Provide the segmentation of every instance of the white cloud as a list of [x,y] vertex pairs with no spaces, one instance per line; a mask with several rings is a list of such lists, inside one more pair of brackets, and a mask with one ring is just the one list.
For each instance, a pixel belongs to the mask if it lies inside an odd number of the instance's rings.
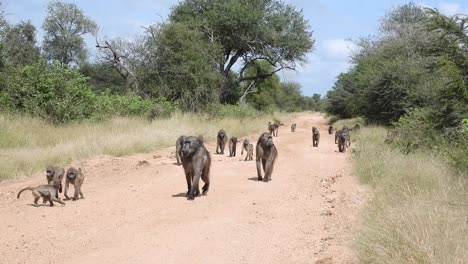
[[438,9],[443,13],[450,16],[453,15],[457,14],[462,13],[462,10],[460,5],[456,3],[452,3],[442,2],[438,4]]
[[322,45],[323,50],[325,56],[330,58],[332,59],[347,60],[349,56],[352,52],[356,50],[357,46],[352,42],[348,40],[342,39],[331,39],[329,40],[325,40]]

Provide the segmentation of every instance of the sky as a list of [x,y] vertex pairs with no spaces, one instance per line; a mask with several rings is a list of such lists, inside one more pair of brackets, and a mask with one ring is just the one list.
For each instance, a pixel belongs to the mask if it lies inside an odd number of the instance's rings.
[[[304,95],[310,96],[316,93],[323,95],[332,88],[337,76],[342,72],[346,72],[350,68],[349,55],[357,48],[353,42],[362,37],[377,35],[380,21],[385,14],[393,8],[409,2],[400,0],[389,1],[383,0],[349,0],[345,1],[329,0],[283,0],[288,4],[295,6],[298,10],[302,10],[305,18],[309,21],[315,41],[315,46],[313,51],[307,55],[307,62],[295,71],[283,71],[278,73],[283,81],[291,81],[300,83]],[[143,27],[166,19],[172,7],[177,4],[179,0],[63,0],[63,2],[75,3],[89,17],[94,20],[99,27],[99,36],[131,38],[142,35],[144,31]],[[41,26],[46,14],[46,6],[49,1],[43,0],[4,0],[7,20],[11,23],[30,20],[38,30],[37,39],[40,44],[44,35]],[[441,1],[433,0],[412,1],[418,5],[436,8],[443,13],[450,15],[459,13],[468,14],[468,0]],[[91,55],[96,54],[94,37],[86,38]]]

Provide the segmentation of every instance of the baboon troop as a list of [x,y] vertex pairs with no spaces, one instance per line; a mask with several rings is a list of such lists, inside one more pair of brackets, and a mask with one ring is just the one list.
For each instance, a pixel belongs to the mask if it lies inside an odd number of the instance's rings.
[[[217,135],[217,143],[216,154],[224,154],[224,152],[225,146],[228,140],[228,137],[224,129],[220,129]],[[203,140],[200,141],[203,142]],[[219,152],[218,150],[219,148]]]
[[70,198],[67,194],[70,182],[74,187],[74,194],[72,200],[77,200],[79,199],[78,194],[82,200],[83,198],[84,200],[83,192],[82,194],[81,188],[85,178],[80,167],[78,170],[72,167],[67,170],[66,177],[64,195],[66,198],[66,200],[70,200]]
[[318,146],[320,139],[320,134],[318,129],[314,126],[313,128],[312,126],[312,135],[313,133],[312,137],[313,145],[314,147],[318,147]]
[[[46,169],[46,175],[47,183],[50,183],[52,180],[56,186],[57,186],[60,193],[62,193],[62,180],[64,176],[65,172],[65,171],[62,167],[54,166],[48,166]],[[55,195],[56,198],[58,198],[58,192],[56,192]]]
[[200,195],[199,184],[200,177],[205,184],[202,188],[202,194],[206,195],[209,189],[210,184],[210,180],[209,176],[211,163],[211,158],[209,153],[205,147],[202,140],[201,141],[198,137],[190,136],[185,138],[181,153],[182,166],[183,166],[186,177],[187,185],[187,199],[192,201],[195,197]]
[[228,144],[230,155],[229,153],[229,157],[235,157],[236,155],[236,146],[238,142],[238,141],[237,137],[231,137],[231,139],[229,141],[229,146]]
[[50,182],[46,185],[40,185],[36,187],[27,187],[19,191],[18,196],[17,194],[17,199],[19,199],[22,192],[28,190],[32,191],[32,193],[34,197],[34,206],[38,207],[39,206],[37,202],[42,196],[43,200],[43,204],[44,204],[48,201],[49,202],[51,207],[55,205],[54,204],[53,201],[57,202],[63,205],[65,205],[65,204],[60,198],[59,199],[57,194],[58,190],[58,184],[53,181],[48,181]]
[[333,127],[331,124],[328,128],[328,133],[331,135],[333,132]]
[[184,135],[183,135],[179,137],[176,142],[176,155],[177,165],[181,165],[180,160],[181,155],[180,152],[182,148],[185,137]]
[[[278,153],[273,141],[272,134],[265,132],[259,138],[257,142],[256,149],[256,163],[258,178],[259,181],[267,182],[271,180],[271,176]],[[262,175],[262,166],[265,174],[263,179]]]
[[296,123],[295,123],[291,125],[291,132],[295,132],[296,127]]

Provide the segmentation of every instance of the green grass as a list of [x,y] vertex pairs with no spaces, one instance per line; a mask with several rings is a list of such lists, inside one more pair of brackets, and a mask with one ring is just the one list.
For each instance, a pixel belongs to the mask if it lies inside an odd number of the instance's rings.
[[426,153],[418,153],[405,155],[396,149],[384,144],[387,129],[380,127],[365,127],[353,137],[358,142],[353,150],[353,157],[354,173],[362,183],[369,185],[371,190],[370,200],[363,212],[360,230],[354,245],[359,258],[362,263],[468,263],[468,177],[457,172],[439,158]]
[[102,122],[88,122],[57,126],[49,124],[39,119],[21,116],[14,116],[0,115],[0,180],[28,176],[44,169],[50,164],[64,166],[74,160],[79,160],[93,157],[104,154],[116,156],[128,155],[133,153],[146,152],[156,149],[174,145],[179,135],[203,135],[206,141],[213,141],[219,129],[224,128],[229,136],[236,136],[241,137],[256,131],[266,129],[268,121],[277,118],[284,120],[292,118],[295,114],[275,114],[275,116],[266,115],[254,119],[248,118],[220,118],[210,119],[201,115],[177,113],[172,118],[149,121],[143,118],[118,117]]

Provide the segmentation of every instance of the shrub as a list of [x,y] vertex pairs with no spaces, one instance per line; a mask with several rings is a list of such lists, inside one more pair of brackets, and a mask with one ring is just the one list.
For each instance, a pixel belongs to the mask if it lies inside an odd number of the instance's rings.
[[221,118],[225,117],[244,118],[254,118],[258,117],[262,114],[251,106],[244,104],[239,105],[221,104],[217,103],[213,103],[208,105],[205,109],[205,113],[207,114],[209,118]]
[[178,104],[168,101],[165,97],[162,97],[158,98],[155,104],[154,103],[149,113],[148,118],[151,120],[159,118],[169,118],[175,113],[178,108]]

